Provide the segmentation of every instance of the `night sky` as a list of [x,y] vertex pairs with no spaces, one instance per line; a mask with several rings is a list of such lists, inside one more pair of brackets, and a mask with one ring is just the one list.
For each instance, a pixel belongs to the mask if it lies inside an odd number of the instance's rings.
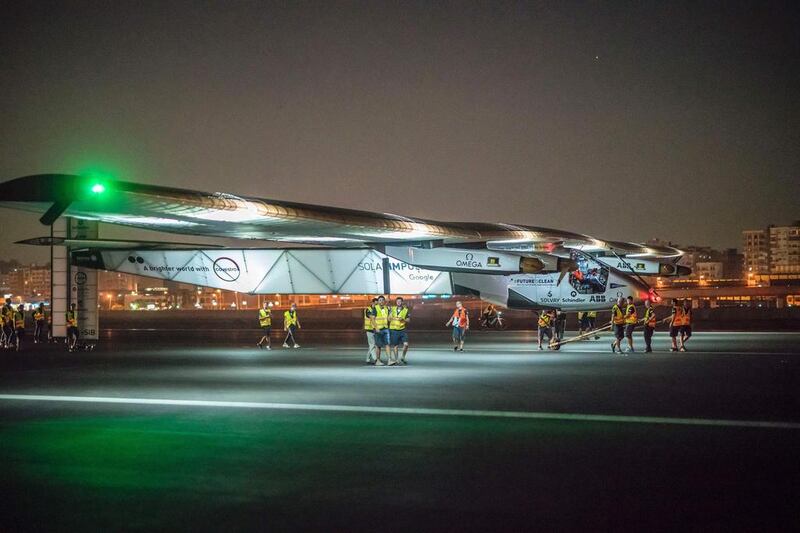
[[[800,219],[800,13],[795,2],[607,2],[482,3],[184,2],[9,2],[0,18],[0,181],[39,172],[107,171],[121,179],[451,220],[496,221],[557,227],[612,239],[642,241],[656,236],[683,244],[738,246],[740,230]],[[0,256],[45,261],[45,252],[11,244],[14,240],[46,234],[34,216],[0,210]]]

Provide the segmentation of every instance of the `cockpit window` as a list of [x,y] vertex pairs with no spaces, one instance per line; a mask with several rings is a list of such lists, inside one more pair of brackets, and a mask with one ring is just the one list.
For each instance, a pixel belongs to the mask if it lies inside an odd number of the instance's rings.
[[579,294],[593,294],[604,293],[606,289],[609,272],[609,268],[602,265],[595,261],[591,261],[585,256],[573,251],[570,256],[576,263],[578,268],[569,273],[569,283]]

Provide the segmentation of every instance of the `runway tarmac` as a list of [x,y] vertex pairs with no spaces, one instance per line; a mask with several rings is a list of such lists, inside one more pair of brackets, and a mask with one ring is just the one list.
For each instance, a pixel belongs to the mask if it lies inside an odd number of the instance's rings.
[[[686,352],[611,356],[608,339],[570,344],[559,352],[537,351],[529,332],[473,333],[463,354],[451,351],[445,332],[413,332],[409,367],[365,367],[360,334],[305,331],[302,349],[258,350],[245,334],[138,332],[120,333],[93,352],[68,354],[54,345],[18,354],[0,353],[0,442],[4,458],[0,530],[113,530],[194,529],[439,530],[619,529],[793,530],[799,519],[793,497],[800,477],[800,333],[697,333]],[[669,338],[659,334],[655,346],[666,349]]]

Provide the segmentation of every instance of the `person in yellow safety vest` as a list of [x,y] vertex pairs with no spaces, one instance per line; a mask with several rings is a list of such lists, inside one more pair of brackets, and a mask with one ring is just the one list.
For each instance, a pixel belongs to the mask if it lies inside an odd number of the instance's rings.
[[674,352],[679,350],[678,339],[681,332],[681,329],[684,325],[684,308],[681,300],[677,299],[673,299],[672,313],[670,319],[670,329],[669,333],[672,345],[670,351]]
[[629,352],[634,353],[635,352],[633,344],[633,333],[638,322],[638,316],[633,296],[628,296],[627,301],[625,315],[625,334],[629,347]]
[[583,311],[579,311],[577,314],[578,326],[579,326],[578,335],[580,336],[584,334],[588,329],[588,322],[587,313]]
[[692,313],[691,300],[689,299],[684,300],[683,313],[683,324],[680,329],[681,343],[681,351],[686,353],[686,343],[692,334]]
[[33,316],[35,328],[34,331],[34,343],[44,342],[43,338],[46,319],[44,305],[40,303],[38,307],[34,311]]
[[657,324],[657,320],[655,310],[650,299],[645,300],[645,311],[643,319],[644,325],[644,329],[645,353],[652,353],[652,346],[651,346],[653,334]]
[[368,345],[368,351],[365,363],[368,365],[374,365],[376,361],[374,356],[377,350],[375,338],[376,323],[375,322],[375,307],[379,299],[375,297],[371,299],[371,304],[363,310],[363,315],[364,323],[363,325]]
[[0,344],[2,344],[2,348],[7,348],[10,346],[11,334],[11,329],[8,320],[8,310],[9,304],[5,303],[0,309]]
[[622,353],[621,342],[624,337],[625,329],[625,314],[623,310],[626,301],[621,296],[612,307],[611,312],[611,318],[612,328],[615,336],[615,340],[611,344],[612,353],[616,353],[617,349],[621,355]]
[[21,344],[25,334],[25,323],[24,308],[23,304],[19,304],[17,310],[13,312],[13,324],[15,331],[15,347],[18,352],[20,350]]
[[463,352],[466,333],[469,329],[470,325],[468,312],[461,301],[456,301],[456,308],[448,321],[446,322],[445,327],[452,325],[452,337],[454,344],[453,350]]
[[290,348],[289,341],[291,341],[294,348],[300,348],[300,347],[296,340],[296,333],[301,327],[297,313],[297,307],[295,303],[292,303],[289,310],[284,311],[284,329],[287,333],[283,343],[284,348]]
[[66,313],[67,339],[68,351],[73,352],[76,348],[79,337],[78,320],[78,316],[75,303],[72,303]]
[[550,312],[546,310],[541,310],[538,315],[537,325],[538,335],[538,349],[543,350],[542,342],[546,335],[548,342],[548,349],[550,349],[550,344],[553,338],[552,323],[552,318]]
[[[409,312],[409,308],[405,305],[402,297],[397,297],[395,306],[390,309],[389,318],[390,342],[389,365],[391,366],[396,364],[405,365],[409,344],[406,328],[407,324],[410,320]],[[401,343],[403,346],[402,357],[399,352]]]
[[[596,323],[597,313],[596,311],[590,311],[586,314],[588,322],[588,331],[594,331],[596,327]],[[599,335],[595,334],[594,339],[596,340],[601,339]]]
[[381,354],[385,347],[387,362],[389,361],[391,350],[390,343],[389,320],[389,307],[387,306],[385,296],[380,295],[374,309],[374,320],[375,322],[374,333],[376,349],[376,355],[375,366],[385,366],[381,359]]
[[266,348],[267,350],[271,350],[271,340],[270,338],[272,322],[272,316],[271,312],[272,302],[265,301],[262,308],[258,312],[258,316],[259,326],[261,329],[262,336],[256,345],[261,349]]

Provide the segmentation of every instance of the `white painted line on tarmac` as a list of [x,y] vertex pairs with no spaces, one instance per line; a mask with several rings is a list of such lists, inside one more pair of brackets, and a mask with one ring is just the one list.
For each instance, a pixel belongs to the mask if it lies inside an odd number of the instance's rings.
[[382,414],[492,418],[621,423],[747,428],[788,429],[800,429],[800,423],[793,422],[719,419],[587,414],[544,412],[475,410],[427,408],[415,408],[345,405],[225,401],[139,398],[45,395],[0,394],[0,401],[55,402],[89,403],[98,404],[119,404],[250,409],[333,412],[369,414]]

